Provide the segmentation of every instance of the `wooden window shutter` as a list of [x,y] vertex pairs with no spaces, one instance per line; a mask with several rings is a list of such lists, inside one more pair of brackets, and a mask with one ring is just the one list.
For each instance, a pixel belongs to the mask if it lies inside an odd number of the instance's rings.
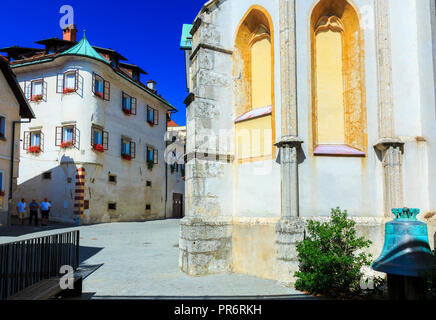
[[92,91],[95,95],[96,92],[95,91],[95,79],[96,75],[93,71],[92,78]]
[[156,149],[153,150],[154,163],[157,164],[158,164],[158,150]]
[[42,79],[42,89],[43,101],[47,102],[47,82]]
[[110,82],[105,80],[103,80],[104,82],[104,100],[109,101],[110,101]]
[[103,131],[102,134],[103,135],[102,140],[103,146],[105,150],[108,150],[108,142],[109,136],[107,131]]
[[63,138],[62,131],[62,126],[58,126],[56,127],[55,138],[55,146],[59,146],[61,145],[63,141],[62,142]]
[[137,102],[136,98],[131,97],[131,114],[136,115],[136,112]]
[[31,133],[29,131],[25,131],[24,134],[23,146],[23,150],[28,150],[30,145]]
[[73,144],[77,149],[78,147],[77,142],[78,144],[77,133],[77,127],[78,126],[74,125],[73,130]]
[[75,75],[75,89],[77,92],[79,85],[79,70],[76,70]]
[[126,94],[125,95],[124,91],[122,91],[122,107],[123,109],[126,108],[125,102],[125,98]]
[[136,158],[136,143],[132,141],[130,143],[130,154],[133,160],[134,159]]
[[28,87],[28,83],[26,80],[24,83],[24,87],[23,91],[26,99],[29,100],[30,98],[30,92]]
[[154,116],[153,114],[154,120],[154,124],[157,125],[158,125],[159,121],[159,114],[158,110],[153,109]]
[[57,76],[57,82],[56,93],[63,93],[64,85],[64,74],[62,73],[58,73]]
[[33,79],[30,83],[30,100],[33,101],[33,81],[34,83]]
[[92,125],[91,127],[91,146],[95,145],[94,144],[94,139],[95,133],[94,135],[95,129]]
[[40,133],[40,149],[42,153],[44,150],[44,135],[42,131],[38,132]]
[[147,106],[147,112],[146,116],[147,122],[151,122],[151,119],[149,117],[150,111],[152,110],[150,106]]

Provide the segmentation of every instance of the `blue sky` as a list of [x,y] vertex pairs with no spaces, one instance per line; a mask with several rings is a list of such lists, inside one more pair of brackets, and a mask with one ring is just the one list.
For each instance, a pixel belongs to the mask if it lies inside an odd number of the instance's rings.
[[0,12],[0,47],[6,47],[16,45],[27,47],[39,47],[35,41],[53,37],[62,38],[62,31],[58,23],[63,15],[59,11],[62,5],[71,5],[74,10],[74,22],[79,31],[78,40],[82,37],[84,28],[88,39],[92,45],[115,49],[131,62],[140,66],[150,74],[143,76],[142,81],[152,79],[156,81],[158,92],[180,111],[172,116],[179,125],[185,125],[185,107],[183,102],[187,95],[185,77],[184,54],[179,48],[181,32],[183,23],[191,23],[206,0],[179,0],[153,1],[149,0],[99,1],[90,0],[86,1],[52,0],[46,1],[22,0],[20,1],[2,1]]

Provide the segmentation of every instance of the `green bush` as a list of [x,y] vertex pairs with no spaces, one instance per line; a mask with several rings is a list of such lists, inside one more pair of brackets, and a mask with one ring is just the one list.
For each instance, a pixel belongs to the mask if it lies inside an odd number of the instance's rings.
[[297,279],[295,286],[297,290],[309,292],[311,294],[316,295],[321,294],[330,297],[338,298],[341,297],[350,297],[358,294],[362,292],[360,284],[363,277],[361,270],[362,266],[369,266],[371,259],[371,255],[362,252],[362,249],[367,248],[371,245],[371,241],[356,237],[355,222],[347,218],[347,211],[341,211],[339,207],[331,210],[331,217],[330,221],[326,223],[322,223],[314,221],[309,221],[307,228],[307,235],[303,241],[297,243],[297,248],[299,263],[299,271],[295,273]]

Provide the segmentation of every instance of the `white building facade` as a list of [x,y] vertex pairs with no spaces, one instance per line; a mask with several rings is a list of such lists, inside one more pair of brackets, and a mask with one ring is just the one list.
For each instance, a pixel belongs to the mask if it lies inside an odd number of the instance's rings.
[[36,114],[36,120],[21,127],[21,153],[20,176],[14,200],[21,198],[40,201],[46,197],[53,203],[49,219],[70,222],[79,219],[83,223],[91,223],[125,221],[140,221],[166,218],[166,166],[164,155],[166,146],[165,137],[168,111],[175,110],[167,101],[157,94],[154,88],[149,88],[138,81],[139,75],[135,69],[129,70],[123,64],[123,69],[114,67],[114,61],[95,51],[84,38],[79,43],[68,50],[39,59],[17,60],[11,64]]
[[166,140],[168,145],[166,154],[167,158],[168,172],[168,185],[167,183],[169,202],[168,200],[167,216],[173,218],[183,218],[184,214],[185,186],[185,172],[186,126],[178,126],[171,120],[168,125]]

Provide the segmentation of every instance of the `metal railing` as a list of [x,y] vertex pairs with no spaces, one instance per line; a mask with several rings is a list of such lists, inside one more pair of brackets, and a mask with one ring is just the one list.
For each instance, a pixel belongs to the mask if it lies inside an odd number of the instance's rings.
[[0,244],[0,300],[3,300],[36,283],[42,280],[60,276],[60,268],[64,265],[70,265],[75,271],[78,267],[79,263],[79,244],[80,234],[78,230],[68,232],[8,243]]

